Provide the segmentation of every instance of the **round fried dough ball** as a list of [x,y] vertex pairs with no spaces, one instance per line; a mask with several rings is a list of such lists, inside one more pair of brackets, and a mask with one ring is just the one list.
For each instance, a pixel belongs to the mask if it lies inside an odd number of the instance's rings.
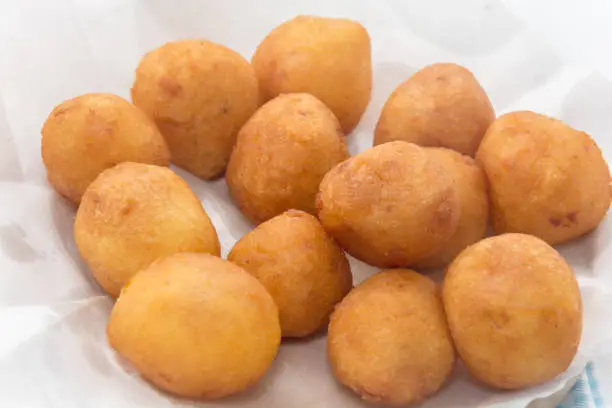
[[425,148],[432,158],[442,165],[454,179],[454,184],[459,196],[461,210],[458,227],[455,233],[444,245],[442,249],[433,255],[419,262],[417,266],[424,269],[441,267],[447,265],[466,247],[482,239],[485,235],[488,223],[488,214],[489,210],[486,177],[482,170],[471,157],[467,156],[446,148]]
[[278,306],[283,337],[303,337],[313,333],[326,326],[333,308],[352,288],[352,275],[347,259],[334,240],[327,236],[323,228],[315,217],[302,211],[290,210],[261,224],[238,241],[228,256],[228,260],[233,261],[257,278],[266,287]]
[[533,236],[521,234],[505,234],[483,240],[462,252],[448,268],[444,283],[443,298],[449,324],[458,352],[472,374],[486,384],[502,389],[519,389],[546,382],[566,370],[575,356],[581,336],[582,326],[582,311],[580,290],[572,270],[561,256],[545,242]]
[[413,271],[400,269],[383,271],[374,275],[353,289],[339,305],[332,315],[328,333],[328,355],[334,375],[342,383],[350,388],[366,401],[391,405],[402,405],[418,402],[433,394],[441,387],[452,371],[455,360],[455,354],[438,288],[432,280]]
[[477,159],[489,178],[492,226],[496,233],[513,232],[526,233],[540,237],[551,245],[569,241],[595,229],[604,217],[611,203],[610,172],[599,148],[588,134],[574,129],[560,121],[532,112],[525,111],[505,114],[497,119],[488,131],[477,154]]
[[80,96],[66,101],[55,107],[45,122],[42,131],[42,158],[47,170],[49,182],[57,192],[76,204],[80,203],[83,194],[88,186],[103,170],[125,161],[139,162],[166,166],[170,164],[170,154],[162,136],[152,121],[141,111],[121,97],[110,94],[95,93]]
[[328,106],[338,119],[345,133],[351,132],[357,125],[369,102],[372,85],[372,67],[369,35],[365,28],[354,20],[307,16],[298,16],[274,29],[259,45],[252,59],[252,63],[257,75],[264,98],[269,99],[284,93],[306,92],[315,96]]
[[241,130],[227,170],[226,179],[230,193],[245,216],[257,223],[267,220],[289,209],[300,209],[311,213],[315,212],[315,197],[320,183],[326,173],[335,165],[348,157],[348,153],[344,138],[336,119],[330,110],[320,101],[310,94],[286,94],[278,97],[262,106],[245,125]]
[[396,141],[371,148],[337,165],[323,179],[317,199],[318,215],[327,232],[339,242],[351,255],[372,265],[383,267],[394,267],[414,264],[438,252],[457,230],[460,216],[460,199],[450,174],[421,147],[407,142]]
[[137,272],[147,267],[156,259],[180,252],[202,252],[220,255],[220,246],[216,231],[204,209],[185,181],[167,168],[150,165],[126,162],[104,171],[87,189],[77,213],[74,228],[74,238],[80,254],[90,268],[96,280],[111,296],[118,296],[122,286]]
[[204,179],[212,179],[221,175],[224,171],[236,138],[237,132],[258,107],[259,99],[257,80],[252,66],[240,55],[229,48],[203,40],[182,40],[168,43],[146,54],[137,68],[135,81],[131,90],[133,103],[154,119],[170,148],[173,163]]
[[455,64],[439,63],[423,68],[398,87],[391,95],[385,104],[375,130],[374,145],[396,140],[403,140],[423,146],[446,147],[470,156],[474,155],[487,129],[495,118],[495,113],[486,93],[471,72],[465,68]]
[[268,369],[276,355],[280,341],[280,328],[277,308],[271,296],[259,282],[241,268],[232,263],[207,254],[181,253],[162,259],[136,275],[122,291],[112,311],[107,328],[108,342],[120,354],[133,364],[141,375],[163,390],[185,397],[215,399],[240,392],[257,382]]

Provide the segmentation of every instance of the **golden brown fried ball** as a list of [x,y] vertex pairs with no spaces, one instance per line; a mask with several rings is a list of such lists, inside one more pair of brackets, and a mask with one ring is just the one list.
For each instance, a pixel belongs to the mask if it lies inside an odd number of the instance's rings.
[[179,252],[203,252],[220,255],[220,246],[215,229],[197,197],[193,193],[185,181],[167,168],[150,165],[126,162],[104,171],[87,189],[77,213],[74,228],[74,236],[79,252],[90,268],[96,280],[110,295],[117,296],[121,288],[136,272],[147,267],[155,260]]
[[425,148],[432,158],[442,165],[454,179],[454,184],[459,196],[461,211],[458,227],[455,233],[444,245],[440,251],[418,263],[418,267],[427,269],[441,267],[447,265],[466,247],[482,239],[485,235],[488,223],[488,214],[489,210],[486,177],[482,170],[471,157],[467,156],[446,148]]
[[443,246],[457,230],[461,211],[459,194],[453,184],[453,177],[421,147],[407,142],[396,141],[371,148],[337,165],[323,179],[317,201],[319,217],[327,232],[339,242],[351,255],[372,265],[383,267],[394,267],[414,264],[441,250]]
[[168,143],[174,163],[204,179],[214,179],[224,172],[238,131],[258,107],[259,99],[257,80],[253,68],[245,59],[231,49],[203,40],[182,40],[168,43],[146,54],[138,66],[132,92],[132,98],[135,104],[153,118]]
[[452,371],[455,359],[455,354],[438,289],[433,281],[411,270],[385,270],[374,275],[358,286],[340,303],[332,316],[328,333],[328,355],[334,375],[340,382],[349,387],[365,400],[390,405],[402,405],[418,402],[433,394],[441,387]]
[[374,143],[376,145],[396,140],[403,140],[423,146],[446,147],[470,156],[474,155],[487,129],[496,117],[487,95],[471,72],[465,68],[455,64],[439,63],[423,68],[398,87],[391,95],[384,106],[376,128]]
[[458,352],[472,374],[487,385],[503,389],[518,389],[546,382],[565,371],[575,356],[581,336],[582,324],[582,311],[580,291],[572,270],[558,253],[543,241],[533,236],[521,234],[505,234],[483,240],[462,252],[449,268],[444,281],[443,297],[449,324]]
[[551,245],[568,241],[595,229],[604,217],[610,205],[611,199],[609,168],[598,147],[588,134],[574,129],[560,121],[532,112],[524,111],[505,114],[497,119],[488,131],[477,154],[477,158],[487,175],[490,185],[491,216],[493,228],[497,233],[512,232],[526,233],[540,237]]
[[345,141],[336,119],[330,110],[321,102],[310,94],[287,94],[277,97],[260,108],[240,131],[237,142],[229,163],[226,176],[229,191],[241,210],[248,218],[257,223],[267,220],[289,209],[300,209],[311,213],[315,212],[315,197],[320,183],[326,173],[335,165],[348,157]]
[[108,339],[111,346],[134,365],[143,376],[162,389],[184,397],[216,399],[245,390],[259,380],[267,370],[275,357],[280,341],[280,328],[277,308],[272,298],[258,281],[239,267],[232,263],[207,254],[181,253],[162,259],[136,275],[122,291],[112,311],[107,328]]
[[357,22],[352,20],[309,16],[298,16],[274,29],[259,45],[252,59],[252,63],[258,77],[260,88],[266,101],[280,94],[302,92],[313,94],[329,107],[338,119],[345,133],[351,132],[357,125],[369,102],[372,85],[372,68],[369,36],[365,28]]
[[88,186],[103,170],[125,161],[139,162],[167,166],[170,162],[170,154],[162,136],[152,121],[141,111],[121,97],[110,94],[95,93],[80,96],[66,101],[55,107],[47,119],[42,129],[42,158],[47,170],[49,182],[57,192],[76,204],[80,203],[83,194]]
[[228,260],[233,261],[257,278],[271,294],[279,308],[281,328],[283,337],[303,337],[313,333],[326,326],[333,308],[352,288],[352,275],[347,259],[334,240],[327,236],[318,220],[313,216],[302,211],[290,210],[261,224],[238,241],[228,256]]

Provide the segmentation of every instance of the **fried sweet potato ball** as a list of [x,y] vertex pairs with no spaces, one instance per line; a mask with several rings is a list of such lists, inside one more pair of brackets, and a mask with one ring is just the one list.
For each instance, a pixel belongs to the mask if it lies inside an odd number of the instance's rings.
[[146,54],[139,63],[131,92],[133,102],[155,121],[169,146],[175,164],[204,179],[212,179],[222,175],[225,169],[239,129],[256,110],[259,103],[258,85],[253,68],[245,59],[231,49],[205,40],[183,40],[168,43]]
[[596,228],[607,213],[611,201],[610,174],[608,166],[598,146],[588,134],[574,129],[562,122],[546,116],[527,111],[507,113],[498,118],[487,131],[476,157],[487,175],[490,185],[490,197],[492,226],[496,233],[515,232],[531,234],[540,237],[551,245],[565,242],[586,234]]
[[463,251],[448,268],[443,287],[443,298],[451,332],[459,354],[471,373],[485,384],[502,389],[519,389],[547,382],[566,370],[577,352],[582,330],[582,308],[580,291],[574,273],[559,253],[539,238],[523,234],[504,234],[483,240]]
[[334,240],[327,235],[319,222],[314,216],[298,210],[290,210],[261,224],[238,241],[228,256],[228,260],[233,261],[257,278],[269,291],[279,308],[281,325],[283,337],[303,337],[313,333],[326,326],[333,308],[348,292],[352,287],[352,275],[346,256]]
[[452,176],[424,149],[411,143],[396,141],[373,147],[337,165],[323,179],[318,197],[318,215],[325,229],[348,253],[372,265],[383,267],[399,267],[415,264],[439,251],[457,230],[461,212],[459,195],[454,185]]
[[103,170],[125,161],[139,162],[164,166],[170,165],[170,154],[162,136],[154,124],[144,113],[122,98],[111,94],[96,93],[79,96],[66,101],[55,107],[47,119],[42,129],[42,158],[46,168],[49,181],[56,191],[74,203],[79,204],[82,196],[88,186]]
[[185,397],[211,399],[221,398],[244,390],[257,382],[266,372],[276,355],[280,341],[280,329],[277,308],[271,296],[258,281],[235,264],[207,254],[181,253],[160,260],[136,275],[122,291],[112,311],[107,328],[108,342],[121,355],[134,365],[141,375],[163,390]]
[[486,93],[471,72],[465,68],[455,64],[445,63],[438,63],[423,68],[398,87],[391,95],[384,106],[376,127],[374,143],[376,145],[396,140],[403,140],[423,146],[446,147],[470,156],[474,155],[487,129],[496,116]]
[[111,295],[116,297],[125,283],[137,272],[147,267],[155,260],[179,252],[204,252],[219,256],[220,246],[216,231],[200,202],[183,179],[165,167],[126,162],[104,171],[87,189],[77,213],[74,228],[74,238],[80,254],[87,264],[98,283]]
[[347,147],[337,120],[329,109],[321,102],[310,94],[286,94],[273,99],[260,108],[241,130],[227,170],[226,179],[231,195],[245,216],[257,224],[291,209],[297,209],[315,213],[315,199],[319,185],[325,174],[334,166],[348,157]]
[[309,93],[315,96],[328,106],[338,119],[345,133],[350,133],[357,125],[369,102],[372,85],[372,67],[369,36],[365,28],[358,22],[346,19],[305,16],[298,16],[274,29],[259,45],[252,59],[252,63],[258,77],[260,88],[266,100],[284,93]]
[[419,402],[439,390],[451,373],[455,362],[455,353],[449,332],[439,291],[434,282],[414,271],[397,269],[383,271],[374,275],[353,289],[332,315],[328,333],[328,355],[334,375],[342,383],[370,402],[396,406]]

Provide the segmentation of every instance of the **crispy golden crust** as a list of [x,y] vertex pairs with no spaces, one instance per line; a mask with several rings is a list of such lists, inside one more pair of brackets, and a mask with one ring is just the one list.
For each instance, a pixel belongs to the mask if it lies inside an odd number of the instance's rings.
[[306,92],[314,95],[327,105],[337,117],[345,133],[351,132],[357,125],[369,102],[372,85],[372,68],[369,36],[365,28],[357,22],[353,20],[306,16],[298,16],[274,29],[259,45],[252,59],[252,63],[257,75],[262,93],[266,100],[284,93]]
[[184,397],[216,399],[245,390],[263,376],[275,357],[280,341],[280,330],[277,308],[272,298],[258,281],[236,265],[210,255],[182,253],[174,255],[159,261],[135,276],[122,291],[113,309],[107,328],[108,339],[111,346],[134,365],[144,377],[162,389]]
[[326,326],[333,308],[352,288],[352,275],[346,256],[333,239],[327,236],[321,225],[315,217],[302,211],[290,210],[261,224],[238,241],[228,256],[228,260],[236,263],[257,278],[271,294],[279,308],[282,333],[284,337],[303,337],[313,333]]
[[203,252],[220,255],[220,246],[215,229],[198,199],[183,180],[168,168],[127,162],[106,170],[94,181],[86,191],[77,213],[74,228],[74,236],[79,252],[90,268],[96,280],[111,296],[117,296],[121,288],[136,272],[147,267],[155,260],[178,252]]
[[226,179],[230,193],[241,210],[247,217],[256,223],[262,222],[290,209],[299,209],[315,214],[315,197],[320,183],[326,173],[335,165],[348,157],[346,145],[337,120],[329,109],[321,102],[310,94],[286,94],[278,97],[262,106],[241,130],[227,170]]
[[420,401],[436,392],[451,374],[454,365],[455,355],[438,289],[433,281],[413,271],[400,269],[383,271],[371,277],[351,291],[333,313],[328,333],[328,355],[334,373],[337,379],[360,395],[364,400],[391,405],[404,405]]
[[95,93],[80,96],[66,101],[55,107],[45,122],[42,131],[42,158],[47,170],[49,182],[59,194],[78,204],[86,188],[103,170],[125,161],[139,162],[167,166],[170,162],[170,154],[163,138],[153,122],[137,108],[118,96],[110,94]]
[[370,264],[382,267],[394,267],[414,264],[437,252],[457,230],[460,214],[460,201],[451,176],[421,148],[413,144],[397,141],[374,147],[347,160],[333,168],[323,179],[317,201],[319,218],[328,233],[332,236],[352,255]]
[[543,241],[535,237],[522,234],[505,234],[481,241],[462,252],[447,270],[443,291],[443,298],[450,328],[459,354],[473,375],[486,384],[503,389],[518,389],[546,382],[565,371],[575,356],[581,336],[582,324],[582,309],[580,291],[572,270],[558,253]]
[[444,266],[451,262],[460,252],[468,246],[482,239],[485,235],[488,223],[488,215],[489,211],[486,176],[482,170],[471,157],[463,155],[455,151],[444,148],[426,148],[425,150],[440,164],[444,167],[454,180],[454,185],[459,195],[461,210],[458,227],[455,233],[444,245],[442,249],[430,257],[417,263],[417,268],[435,268]]
[[578,131],[557,120],[531,112],[525,111],[505,114],[497,119],[488,131],[477,154],[477,159],[486,173],[490,183],[490,195],[492,226],[497,233],[518,232],[536,235],[551,244],[561,243],[580,236],[596,228],[607,212],[611,199],[609,169],[597,145],[586,133]]
[[376,128],[374,144],[376,145],[396,140],[403,140],[423,146],[446,147],[470,156],[474,155],[488,127],[496,117],[487,95],[471,72],[465,68],[455,64],[445,63],[438,63],[423,68],[398,87],[391,95],[384,106]]
[[220,176],[224,171],[239,129],[257,108],[259,101],[257,80],[253,69],[247,61],[231,49],[203,40],[182,40],[168,43],[146,54],[138,66],[132,92],[133,103],[154,119],[171,149],[173,162],[205,180]]

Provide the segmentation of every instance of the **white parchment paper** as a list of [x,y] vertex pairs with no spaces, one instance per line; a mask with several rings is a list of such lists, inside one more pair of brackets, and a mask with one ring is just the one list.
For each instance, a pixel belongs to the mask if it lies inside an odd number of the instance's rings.
[[[204,38],[230,46],[248,58],[269,30],[299,13],[347,17],[361,21],[371,33],[374,68],[374,89],[371,103],[359,127],[348,139],[352,154],[371,147],[374,126],[384,101],[393,89],[421,66],[436,62],[451,61],[465,65],[474,72],[488,92],[498,113],[519,109],[531,109],[557,117],[593,135],[610,160],[612,153],[612,82],[581,67],[568,64],[540,41],[538,35],[497,0],[310,0],[290,1],[258,0],[189,1],[125,0],[25,0],[0,3],[0,407],[190,407],[361,407],[366,405],[336,384],[327,368],[324,337],[284,343],[267,378],[248,393],[215,403],[180,401],[153,389],[107,347],[104,329],[113,302],[102,294],[76,252],[72,235],[73,209],[55,195],[46,182],[40,155],[40,127],[53,106],[68,98],[88,92],[112,92],[127,98],[139,58],[147,51],[167,41],[185,38]],[[556,381],[522,392],[495,392],[473,383],[459,365],[452,381],[423,407],[522,407],[567,387],[588,361],[612,357],[612,273],[607,267],[612,261],[612,222],[609,218],[593,233],[578,242],[560,248],[577,273],[583,293],[585,326],[580,352],[571,368]],[[201,199],[220,234],[224,255],[251,226],[230,202],[224,181],[207,183],[177,169]],[[370,266],[352,261],[353,270],[357,283],[375,271]]]

